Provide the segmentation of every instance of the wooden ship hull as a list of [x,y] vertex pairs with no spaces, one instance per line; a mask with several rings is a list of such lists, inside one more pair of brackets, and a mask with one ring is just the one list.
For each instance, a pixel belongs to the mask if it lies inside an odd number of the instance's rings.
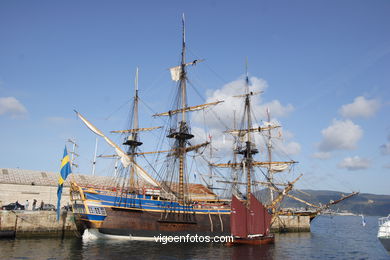
[[162,219],[164,212],[151,212],[144,210],[134,210],[109,208],[111,209],[107,209],[107,216],[102,222],[84,221],[83,228],[96,229],[103,234],[121,236],[129,236],[143,238],[151,238],[159,236],[165,236],[192,235],[215,236],[230,235],[230,229],[229,225],[230,215],[206,214],[196,214],[170,213],[167,219]]
[[137,238],[151,238],[159,236],[196,235],[213,236],[230,235],[230,206],[226,202],[220,203],[207,203],[199,202],[199,204],[188,206],[183,206],[178,203],[173,203],[154,195],[146,195],[131,193],[127,194],[127,199],[119,203],[117,198],[112,192],[96,189],[89,189],[80,187],[72,183],[71,193],[72,206],[77,227],[80,235],[87,229],[95,229],[101,234],[117,236],[123,236]]

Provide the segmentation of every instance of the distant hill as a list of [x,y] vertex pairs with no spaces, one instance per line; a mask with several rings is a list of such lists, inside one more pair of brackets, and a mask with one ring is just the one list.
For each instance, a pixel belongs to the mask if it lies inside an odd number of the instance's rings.
[[[365,193],[361,193],[343,201],[331,207],[332,210],[346,210],[353,213],[357,214],[361,214],[375,216],[386,216],[390,214],[390,195],[378,195]],[[304,193],[293,191],[291,194],[304,200],[316,205],[328,203],[331,200],[335,201],[341,198],[342,194],[347,195],[347,193],[337,192],[338,191],[318,190],[302,190]],[[283,200],[282,207],[295,208],[306,207],[306,205],[302,203],[287,197]],[[259,193],[264,194],[264,190]],[[309,194],[310,195],[303,194],[305,193]],[[264,198],[263,196],[260,197]]]

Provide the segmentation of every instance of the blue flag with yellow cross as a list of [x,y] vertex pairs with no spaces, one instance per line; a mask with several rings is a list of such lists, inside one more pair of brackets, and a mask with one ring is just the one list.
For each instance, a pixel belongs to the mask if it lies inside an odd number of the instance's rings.
[[61,209],[60,205],[63,186],[63,184],[67,177],[71,172],[71,165],[69,157],[66,146],[65,146],[64,150],[64,154],[62,159],[61,166],[60,175],[58,180],[57,199],[58,197],[57,204],[57,221],[59,221],[60,215],[60,209]]

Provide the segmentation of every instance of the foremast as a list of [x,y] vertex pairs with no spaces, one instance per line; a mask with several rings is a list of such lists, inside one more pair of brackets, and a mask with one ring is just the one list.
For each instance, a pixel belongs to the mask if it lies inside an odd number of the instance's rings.
[[[143,143],[139,141],[138,132],[139,131],[132,131],[123,144],[128,146],[127,154],[128,154],[132,161],[136,162],[136,152],[137,148],[143,144]],[[133,100],[133,111],[132,126],[130,126],[130,129],[139,129],[138,105],[139,100],[138,91],[138,74],[139,70],[137,66],[136,71],[135,81],[134,84],[135,92]],[[129,189],[134,191],[135,187],[135,169],[131,164],[130,168],[129,185]]]

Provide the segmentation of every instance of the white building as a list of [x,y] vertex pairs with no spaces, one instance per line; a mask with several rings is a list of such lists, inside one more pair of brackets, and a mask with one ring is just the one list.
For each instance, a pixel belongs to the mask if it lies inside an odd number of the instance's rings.
[[[32,209],[33,200],[37,199],[37,206],[38,208],[41,202],[52,204],[56,206],[57,202],[57,192],[59,173],[29,170],[0,168],[0,207],[17,201],[24,206],[27,199],[29,203],[29,209]],[[73,180],[83,186],[100,187],[109,186],[113,186],[113,177],[103,176],[96,176],[76,174],[70,174],[65,182],[62,194],[61,205],[66,205],[69,201],[69,181]]]

